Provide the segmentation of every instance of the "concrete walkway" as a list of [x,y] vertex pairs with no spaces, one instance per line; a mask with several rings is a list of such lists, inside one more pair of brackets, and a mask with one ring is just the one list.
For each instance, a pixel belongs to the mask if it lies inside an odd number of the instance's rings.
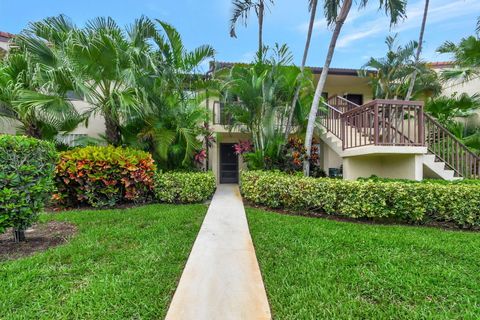
[[169,309],[166,319],[173,320],[200,320],[271,319],[269,305],[248,227],[244,206],[237,185],[219,185],[211,203],[200,231],[197,237]]

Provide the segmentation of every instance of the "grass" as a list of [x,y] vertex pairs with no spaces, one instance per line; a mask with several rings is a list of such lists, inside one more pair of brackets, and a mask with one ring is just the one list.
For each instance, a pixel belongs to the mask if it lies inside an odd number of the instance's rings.
[[404,226],[369,225],[278,214],[256,209],[247,209],[249,224],[272,310],[274,319],[480,319],[480,234],[420,227]]
[[76,211],[44,216],[43,220],[53,219],[75,223],[80,232],[67,244],[27,258],[0,263],[0,319],[159,319],[164,317],[182,271],[206,211],[206,207],[202,205],[151,205],[124,210]]

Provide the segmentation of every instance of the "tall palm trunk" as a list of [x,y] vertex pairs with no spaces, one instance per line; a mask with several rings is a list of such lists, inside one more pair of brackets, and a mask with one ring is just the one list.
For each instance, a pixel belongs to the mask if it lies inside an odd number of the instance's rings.
[[120,128],[116,121],[115,120],[111,115],[106,114],[104,115],[105,121],[105,125],[106,129],[105,131],[107,142],[115,146],[119,146],[121,141]]
[[260,1],[258,9],[258,21],[259,25],[258,34],[258,49],[260,60],[263,61],[263,27],[264,11],[265,7],[264,6],[264,1]]
[[25,134],[30,137],[38,139],[42,139],[42,135],[41,130],[38,125],[37,123],[33,122],[29,123],[25,126]]
[[[429,0],[425,0],[425,5],[422,23],[420,31],[419,40],[418,46],[415,58],[415,65],[417,65],[420,58],[420,56],[422,49],[423,40],[426,22],[428,11],[429,4]],[[417,70],[414,70],[407,93],[405,98],[408,102],[411,98],[413,91],[417,75]]]
[[316,119],[319,105],[324,87],[326,82],[329,69],[339,35],[343,25],[347,17],[352,5],[352,0],[344,0],[340,13],[336,19],[335,26],[330,43],[327,55],[319,81],[318,81],[311,109],[309,115],[305,139],[306,158],[303,163],[304,175],[308,177],[310,169],[310,163],[309,159],[311,155],[311,148],[314,129]]
[[[301,75],[303,78],[303,75],[309,50],[315,19],[317,6],[318,2],[317,0],[313,0],[312,5],[309,25],[307,37],[303,56],[301,66]],[[301,84],[298,84],[295,93],[292,103],[286,126],[285,131],[284,138],[286,142],[290,133],[295,107],[298,101],[301,89]]]

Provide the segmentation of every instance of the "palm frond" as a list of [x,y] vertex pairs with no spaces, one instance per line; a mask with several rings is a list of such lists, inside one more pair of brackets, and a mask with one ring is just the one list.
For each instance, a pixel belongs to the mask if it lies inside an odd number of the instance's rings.
[[249,12],[254,9],[259,5],[256,1],[248,0],[233,0],[232,4],[233,8],[230,20],[230,37],[237,38],[236,31],[236,24],[238,23],[239,19],[243,25],[246,25],[246,21],[248,20]]

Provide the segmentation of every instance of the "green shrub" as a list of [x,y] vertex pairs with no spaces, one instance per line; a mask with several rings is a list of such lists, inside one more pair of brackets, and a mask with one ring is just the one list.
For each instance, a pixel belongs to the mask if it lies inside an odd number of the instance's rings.
[[300,211],[317,211],[329,214],[337,214],[353,218],[391,219],[413,223],[422,223],[433,220],[443,222],[450,222],[462,227],[480,227],[480,185],[472,183],[468,184],[454,183],[445,184],[441,183],[411,183],[399,181],[374,181],[370,180],[356,181],[349,181],[325,178],[308,178],[276,172],[254,171],[246,171],[241,173],[241,190],[245,199],[253,203],[273,208],[282,208]]
[[22,136],[0,135],[0,233],[4,232],[5,228],[9,227],[13,227],[17,230],[22,231],[29,227],[37,219],[38,213],[42,211],[46,202],[50,197],[54,187],[53,179],[55,166],[57,159],[57,155],[54,145],[48,142]]
[[138,203],[147,201],[153,195],[154,175],[156,168],[152,156],[146,152],[133,149],[109,146],[105,147],[97,146],[90,146],[61,153],[59,162],[56,168],[56,181],[58,192],[54,197],[61,205],[74,206],[89,205],[95,207],[110,207],[118,204],[131,202]]
[[206,201],[212,197],[216,188],[216,181],[212,172],[167,172],[165,173],[157,173],[155,180],[155,195],[158,200],[162,202],[173,203],[193,203]]
[[480,185],[480,179],[467,179],[455,180],[451,181],[440,179],[425,179],[421,181],[420,181],[405,179],[382,178],[381,178],[374,175],[368,178],[358,178],[359,181],[365,181],[388,182],[394,182],[417,183],[427,183],[438,184],[449,185],[453,184],[472,185],[472,184],[476,185]]

